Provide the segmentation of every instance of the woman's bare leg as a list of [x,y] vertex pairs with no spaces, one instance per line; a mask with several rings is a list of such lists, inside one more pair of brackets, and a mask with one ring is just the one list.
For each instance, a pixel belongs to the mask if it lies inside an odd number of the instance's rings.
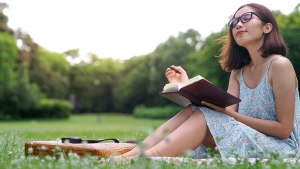
[[143,146],[141,147],[137,147],[126,153],[121,156],[133,156],[138,155],[142,152],[140,151],[144,151],[150,148],[158,143],[165,138],[166,134],[168,134],[172,132],[176,129],[188,119],[192,114],[192,112],[191,107],[186,107],[176,115],[170,119],[162,125],[152,134],[147,137],[142,143]]
[[193,150],[198,146],[203,143],[207,134],[208,127],[207,126],[204,115],[200,111],[198,108],[185,122],[168,136],[168,139],[163,140],[154,146],[144,152],[146,156],[177,156],[182,155],[185,151],[189,150]]

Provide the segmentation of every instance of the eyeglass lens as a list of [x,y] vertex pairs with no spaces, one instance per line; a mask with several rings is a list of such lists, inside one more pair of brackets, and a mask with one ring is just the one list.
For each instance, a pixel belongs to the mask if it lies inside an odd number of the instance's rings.
[[243,23],[249,22],[252,18],[253,13],[248,12],[246,13],[245,13],[241,16],[237,18],[233,18],[229,23],[228,25],[232,28],[236,27],[237,23],[240,21]]

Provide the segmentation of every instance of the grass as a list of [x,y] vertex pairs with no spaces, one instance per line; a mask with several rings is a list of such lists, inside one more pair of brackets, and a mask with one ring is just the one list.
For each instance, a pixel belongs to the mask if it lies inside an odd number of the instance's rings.
[[275,157],[268,162],[263,162],[259,161],[255,163],[250,163],[246,160],[239,161],[234,164],[227,163],[218,158],[214,159],[212,163],[208,164],[204,163],[200,166],[195,161],[189,161],[182,163],[169,163],[161,161],[155,161],[144,158],[132,161],[127,164],[105,163],[101,162],[95,157],[88,157],[80,158],[73,154],[68,160],[62,157],[58,159],[51,157],[39,158],[41,157],[24,157],[24,143],[31,140],[54,140],[63,137],[78,136],[85,139],[99,139],[112,137],[120,139],[121,141],[141,139],[145,137],[165,121],[161,120],[145,119],[136,119],[131,116],[112,114],[102,114],[100,115],[91,114],[87,115],[73,115],[70,119],[62,120],[37,120],[15,121],[0,121],[0,168],[28,169],[43,168],[64,168],[71,169],[94,168],[167,168],[234,168],[238,169],[251,168],[269,168],[273,169],[292,168],[300,168],[300,163],[285,163],[282,158]]
[[160,120],[147,120],[136,119],[131,116],[114,114],[115,115],[106,114],[100,115],[91,114],[87,115],[77,115],[73,116],[69,119],[65,120],[38,120],[16,121],[0,122],[0,131],[9,133],[13,132],[18,134],[18,136],[26,140],[51,140],[62,137],[71,136],[78,136],[83,138],[94,139],[99,139],[103,138],[114,137],[118,138],[122,140],[133,139],[140,139],[145,137],[149,131],[154,129],[160,125],[164,121]]

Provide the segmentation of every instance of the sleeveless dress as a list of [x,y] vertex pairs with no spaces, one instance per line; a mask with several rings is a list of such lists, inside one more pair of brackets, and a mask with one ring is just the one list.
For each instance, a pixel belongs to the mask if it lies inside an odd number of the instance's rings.
[[[251,158],[269,158],[272,153],[276,153],[284,157],[299,157],[300,153],[299,145],[300,141],[300,108],[299,93],[298,88],[295,91],[295,97],[294,126],[292,130],[292,134],[286,139],[282,139],[266,135],[242,123],[237,121],[233,118],[222,113],[203,107],[199,107],[205,117],[207,124],[222,158],[234,157]],[[268,82],[268,74],[272,59],[269,63],[267,70],[262,80],[256,88],[252,89],[247,87],[244,81],[242,70],[242,68],[239,81],[240,83],[240,99],[242,100],[239,104],[238,112],[245,115],[256,118],[268,120],[276,120],[275,100],[272,88]],[[207,158],[207,149],[203,144],[193,151],[193,158]],[[192,109],[195,110],[196,106],[192,106]]]

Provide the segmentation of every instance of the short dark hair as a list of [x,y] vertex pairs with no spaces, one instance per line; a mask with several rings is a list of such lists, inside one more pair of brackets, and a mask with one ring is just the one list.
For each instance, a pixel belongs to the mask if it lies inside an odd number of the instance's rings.
[[[279,32],[279,28],[275,18],[270,10],[266,7],[262,5],[254,3],[250,3],[242,6],[236,11],[232,18],[234,18],[237,11],[244,7],[248,6],[254,10],[256,14],[260,17],[264,24],[271,23],[273,27],[272,31],[267,34],[265,34],[263,43],[259,50],[262,54],[262,57],[267,57],[273,54],[279,54],[283,56],[287,56],[287,48],[285,43],[282,37]],[[224,70],[229,71],[239,69],[244,66],[249,64],[251,60],[248,52],[246,48],[239,46],[235,41],[232,32],[231,28],[229,26],[227,35],[226,35],[220,39],[224,46],[221,48],[220,61],[221,66]]]

